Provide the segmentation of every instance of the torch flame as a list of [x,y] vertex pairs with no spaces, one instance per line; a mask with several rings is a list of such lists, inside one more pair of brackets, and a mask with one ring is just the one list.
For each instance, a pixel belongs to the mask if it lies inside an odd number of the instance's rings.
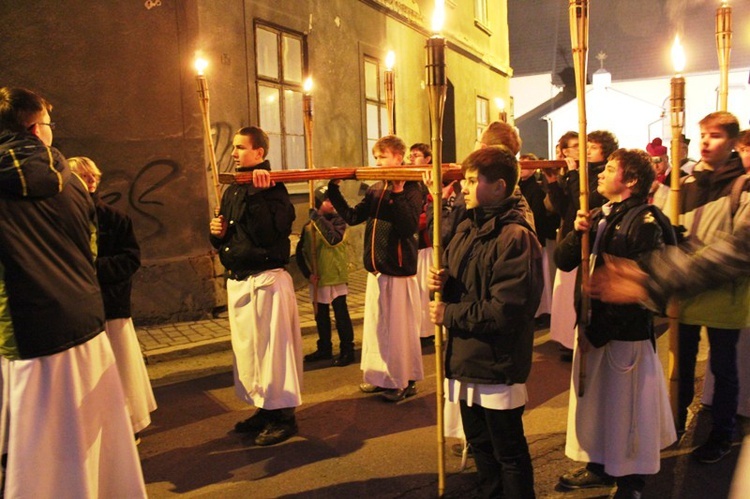
[[496,97],[495,99],[495,103],[499,111],[504,111],[505,107],[505,103],[504,99],[500,98],[501,97]]
[[205,59],[201,57],[197,57],[194,62],[194,66],[199,76],[203,75],[205,70],[208,65],[208,61]]
[[388,71],[392,71],[395,63],[395,52],[391,50],[387,53],[387,55],[385,61],[386,68]]
[[673,65],[676,73],[680,73],[684,70],[686,63],[686,56],[683,48],[679,40],[679,35],[676,35],[674,43],[671,50],[672,58]]
[[432,31],[435,33],[440,33],[443,27],[445,19],[445,11],[444,0],[435,0],[435,4],[434,9],[432,20]]
[[311,93],[313,86],[313,81],[311,77],[307,77],[303,84],[303,89],[304,93],[309,95]]

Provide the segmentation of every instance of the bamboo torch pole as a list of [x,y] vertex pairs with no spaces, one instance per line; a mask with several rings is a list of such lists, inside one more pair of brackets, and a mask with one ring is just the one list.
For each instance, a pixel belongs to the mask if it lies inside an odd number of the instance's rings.
[[386,68],[384,72],[384,85],[386,101],[386,105],[388,124],[388,133],[391,135],[395,134],[395,118],[394,113],[395,91],[395,76],[394,71],[395,55],[394,51],[389,51],[386,57]]
[[[680,149],[681,136],[684,126],[685,100],[685,80],[680,73],[684,70],[685,62],[685,54],[679,42],[679,37],[676,37],[672,50],[672,57],[676,75],[671,79],[670,98],[670,115],[672,135],[671,140],[671,164],[669,212],[670,221],[673,226],[679,226],[680,204],[680,159],[677,153]],[[668,364],[670,396],[670,403],[674,417],[678,417],[679,341],[679,308],[676,300],[671,300],[668,307],[669,327],[669,360]]]
[[732,10],[727,1],[724,0],[716,13],[716,43],[720,69],[719,106],[719,111],[727,111],[728,107],[728,77],[730,56],[732,32]]
[[198,57],[195,61],[194,65],[197,72],[196,79],[198,86],[199,101],[202,115],[204,135],[204,144],[208,151],[213,183],[213,187],[215,199],[214,216],[218,218],[221,200],[219,181],[219,175],[213,141],[211,133],[211,128],[209,114],[209,94],[207,81],[204,72],[209,63],[205,59]]
[[[433,265],[438,271],[441,267],[441,228],[442,206],[441,200],[442,180],[442,138],[443,116],[447,90],[445,55],[446,40],[439,34],[442,29],[445,14],[443,0],[436,0],[432,23],[433,36],[427,40],[426,47],[427,64],[426,75],[431,131],[432,159],[433,163],[432,178],[433,216]],[[438,496],[442,497],[445,490],[445,447],[444,424],[444,392],[443,335],[442,326],[435,325],[435,353],[437,428],[438,472]],[[434,301],[441,301],[441,292],[434,293]]]
[[[313,131],[313,115],[312,90],[313,82],[310,76],[305,81],[303,87],[303,121],[305,138],[306,154],[306,170],[314,170],[312,133]],[[317,276],[318,272],[316,244],[316,230],[314,221],[311,221],[310,229],[311,245],[311,270],[313,275]],[[315,209],[315,180],[309,180],[309,206],[311,210]],[[313,310],[317,315],[317,292],[318,288],[317,281],[312,281],[312,300]]]
[[[589,9],[589,0],[569,0],[569,16],[572,48],[576,81],[576,92],[578,105],[579,123],[579,167],[580,209],[585,212],[589,212],[589,189],[587,155],[587,125],[585,96],[586,88],[589,21],[588,17]],[[582,296],[578,333],[579,337],[584,334],[589,322],[590,306],[590,298],[586,290],[589,281],[590,253],[589,232],[583,232],[581,246],[581,264],[579,270],[581,276]],[[582,397],[585,391],[586,369],[586,357],[585,352],[579,350],[579,373],[578,396]]]

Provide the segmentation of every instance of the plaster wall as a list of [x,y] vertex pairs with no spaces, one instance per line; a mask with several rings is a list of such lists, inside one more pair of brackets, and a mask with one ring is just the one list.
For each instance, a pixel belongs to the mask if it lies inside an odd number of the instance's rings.
[[[315,80],[313,159],[316,167],[366,165],[369,152],[365,148],[362,59],[365,54],[383,59],[389,49],[396,51],[396,131],[408,143],[431,140],[424,79],[425,48],[432,0],[178,0],[124,2],[62,2],[52,0],[0,3],[0,85],[32,87],[54,104],[55,144],[66,156],[87,155],[104,171],[99,194],[132,217],[142,251],[143,266],[134,279],[133,316],[141,324],[202,318],[226,303],[221,269],[208,242],[207,226],[215,205],[192,64],[198,52],[212,63],[206,71],[209,83],[212,136],[220,170],[231,170],[231,140],[234,131],[241,126],[258,124],[255,60],[254,22],[261,21],[304,35],[307,43],[307,67]],[[474,25],[472,8],[448,1],[446,29],[448,76],[455,89],[455,146],[459,160],[474,147],[475,95],[507,98],[508,52],[505,1],[492,0],[490,10],[490,33]],[[307,219],[307,189],[290,186],[297,212],[295,235]],[[361,266],[361,226],[351,232],[351,266]],[[352,204],[361,197],[359,182],[348,182],[344,189]],[[297,286],[306,285],[290,264]]]

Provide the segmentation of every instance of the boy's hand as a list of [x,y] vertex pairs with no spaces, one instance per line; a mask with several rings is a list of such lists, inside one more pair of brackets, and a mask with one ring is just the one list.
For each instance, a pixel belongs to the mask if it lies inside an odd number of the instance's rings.
[[393,187],[393,193],[399,193],[403,192],[404,188],[405,181],[403,180],[399,180],[397,181],[392,181]]
[[583,210],[578,210],[576,219],[574,222],[574,229],[579,232],[584,232],[589,231],[591,227],[590,218],[590,213],[582,211]]
[[255,187],[260,189],[264,189],[275,186],[275,181],[271,180],[271,176],[269,170],[260,169],[256,169],[252,171],[253,175],[253,179],[252,182]]
[[579,165],[578,161],[573,159],[569,157],[566,157],[565,160],[567,167],[569,171],[574,171],[578,169]]
[[214,218],[210,221],[210,234],[218,238],[223,238],[225,235],[227,226],[225,221],[223,215],[218,216],[220,217]]
[[443,325],[445,306],[446,306],[444,302],[431,301],[429,305],[430,311],[430,320],[435,324],[441,326]]
[[448,274],[446,269],[437,269],[432,266],[429,270],[428,283],[428,287],[430,291],[441,291],[444,285],[447,280]]
[[432,192],[432,187],[433,183],[432,178],[432,169],[428,169],[422,172],[422,178],[423,182],[428,189],[429,192]]
[[649,298],[645,283],[648,277],[633,260],[615,257],[604,253],[605,266],[600,266],[595,270],[589,283],[589,288],[591,296],[602,301],[610,303],[633,303],[646,302]]

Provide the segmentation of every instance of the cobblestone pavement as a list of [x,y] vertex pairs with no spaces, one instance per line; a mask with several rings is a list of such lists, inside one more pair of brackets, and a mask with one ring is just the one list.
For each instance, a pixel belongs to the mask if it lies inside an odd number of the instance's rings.
[[[153,363],[171,359],[222,350],[230,348],[230,335],[228,319],[225,312],[216,318],[197,321],[173,323],[154,326],[135,327],[146,363]],[[350,273],[349,292],[347,300],[351,317],[354,323],[360,323],[363,317],[365,289],[367,273],[363,268]],[[316,327],[308,287],[304,286],[296,292],[302,334],[316,334]]]

